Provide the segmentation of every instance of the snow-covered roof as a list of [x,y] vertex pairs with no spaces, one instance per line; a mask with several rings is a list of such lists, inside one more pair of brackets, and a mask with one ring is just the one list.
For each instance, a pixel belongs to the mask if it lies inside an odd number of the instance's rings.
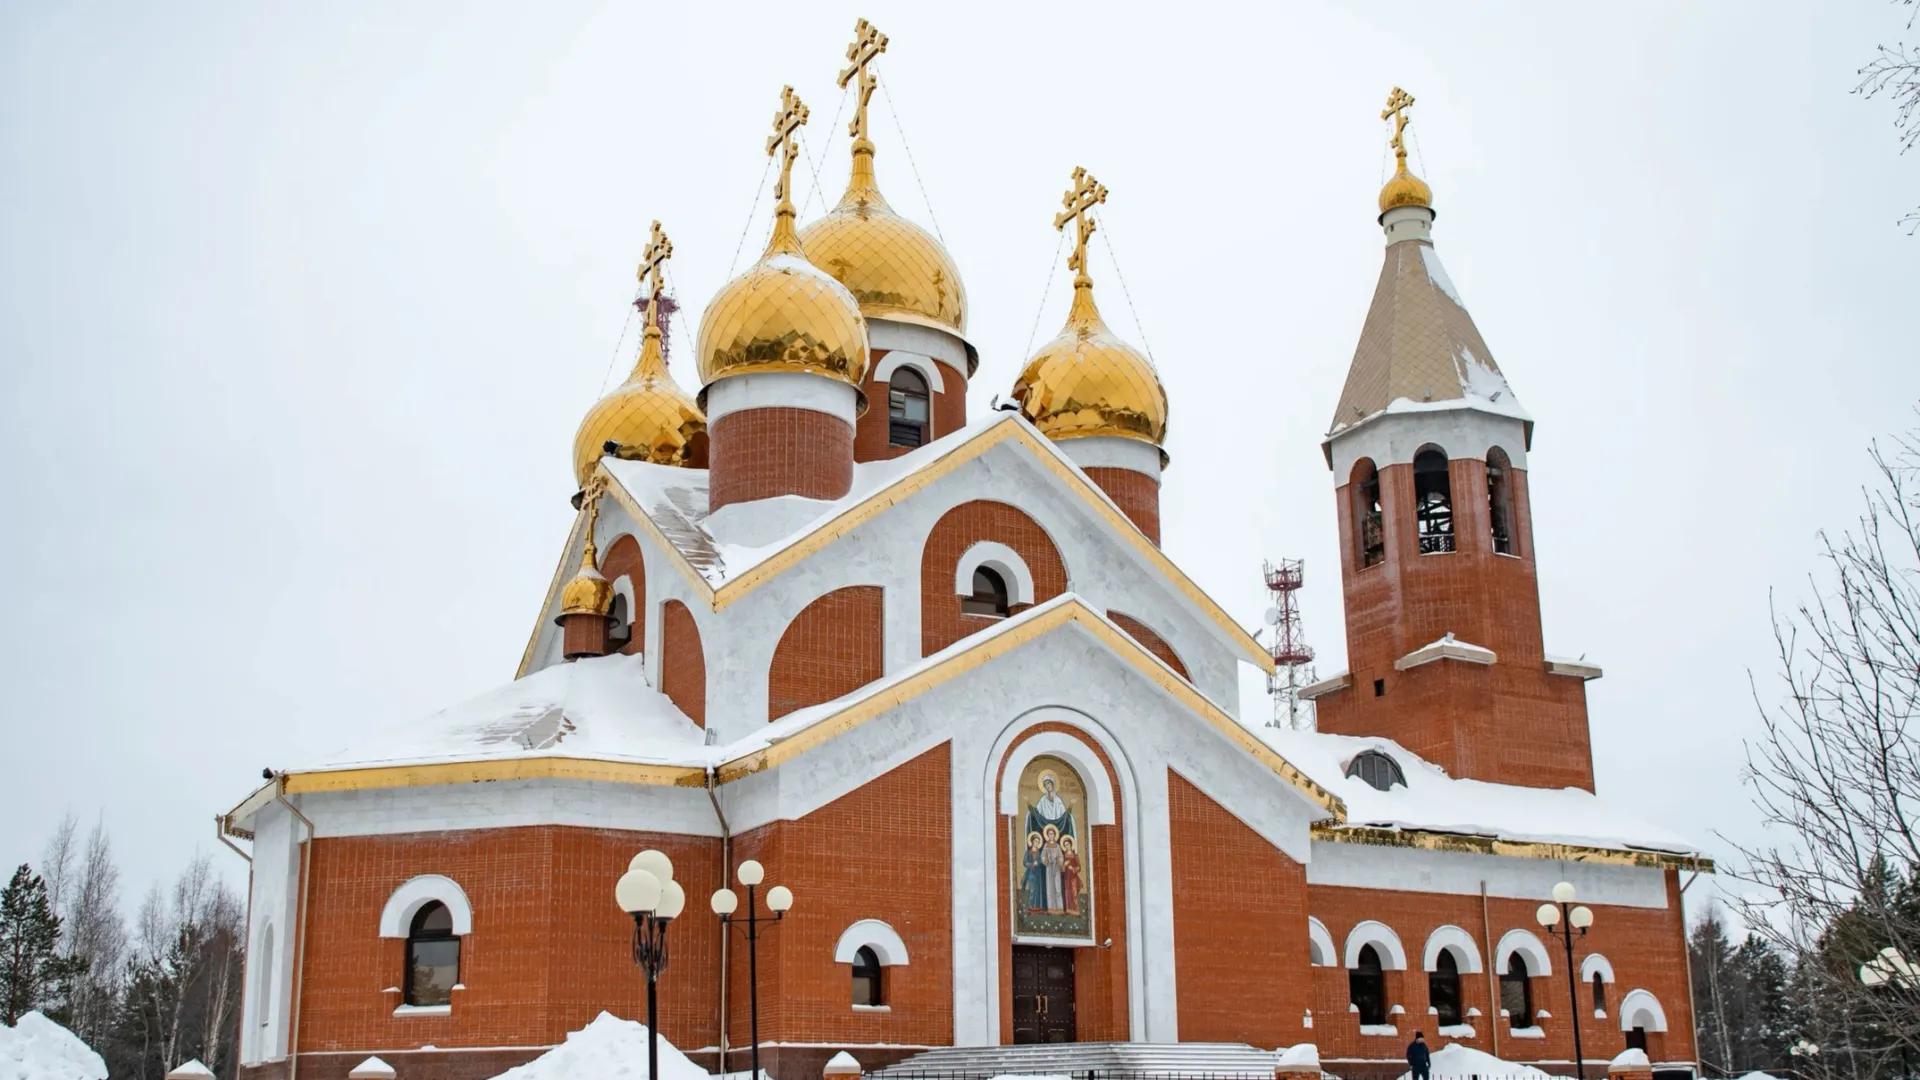
[[[1623,805],[1578,788],[1544,789],[1451,777],[1440,767],[1421,758],[1393,740],[1261,727],[1252,729],[1260,739],[1347,805],[1346,828],[1377,828],[1491,837],[1508,840],[1682,855],[1698,855],[1699,846],[1679,834],[1644,819]],[[1345,770],[1354,757],[1367,749],[1385,752],[1399,764],[1407,782],[1381,792],[1359,777],[1348,777]]]

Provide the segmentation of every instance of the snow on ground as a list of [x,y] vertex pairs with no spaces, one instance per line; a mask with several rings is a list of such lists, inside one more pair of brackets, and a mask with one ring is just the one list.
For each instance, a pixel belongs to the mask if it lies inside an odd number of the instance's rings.
[[[648,1028],[637,1021],[623,1020],[603,1011],[582,1030],[571,1032],[563,1043],[530,1062],[500,1073],[494,1080],[645,1080],[648,1075]],[[713,1080],[709,1073],[686,1057],[664,1037],[658,1042],[659,1076],[662,1080]]]
[[[1485,1080],[1550,1080],[1552,1075],[1538,1068],[1498,1058],[1489,1053],[1454,1043],[1431,1052],[1431,1073],[1433,1080],[1468,1080],[1475,1077]],[[1410,1080],[1411,1071],[1401,1075],[1401,1080]]]
[[13,1028],[0,1022],[0,1080],[105,1080],[108,1071],[102,1058],[74,1034],[37,1011],[31,1011],[21,1016]]

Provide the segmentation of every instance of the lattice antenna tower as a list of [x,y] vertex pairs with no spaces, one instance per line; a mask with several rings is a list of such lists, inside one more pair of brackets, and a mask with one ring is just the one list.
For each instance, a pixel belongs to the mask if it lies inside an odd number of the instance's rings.
[[1269,650],[1275,664],[1275,672],[1268,676],[1268,691],[1273,700],[1274,713],[1271,726],[1295,730],[1306,730],[1312,728],[1312,705],[1300,697],[1300,690],[1316,681],[1312,663],[1315,651],[1306,643],[1302,629],[1297,594],[1303,583],[1303,559],[1283,559],[1277,563],[1270,561],[1263,563],[1263,577],[1272,602],[1264,617],[1271,631]]

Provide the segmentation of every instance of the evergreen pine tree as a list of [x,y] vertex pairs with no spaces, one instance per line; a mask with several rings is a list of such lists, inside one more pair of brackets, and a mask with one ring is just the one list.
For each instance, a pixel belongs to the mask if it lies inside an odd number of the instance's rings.
[[70,965],[58,955],[60,921],[51,908],[44,881],[26,864],[21,864],[0,896],[0,1018],[10,1025],[17,1024],[20,1016],[48,1002],[69,972]]

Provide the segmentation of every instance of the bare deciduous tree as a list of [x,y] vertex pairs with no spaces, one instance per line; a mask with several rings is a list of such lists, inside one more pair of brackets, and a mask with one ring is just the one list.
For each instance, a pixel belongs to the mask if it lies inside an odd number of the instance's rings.
[[[1853,92],[1869,99],[1886,93],[1895,106],[1895,123],[1902,154],[1920,142],[1920,86],[1920,45],[1910,46],[1902,42],[1895,45],[1879,45],[1871,60],[1857,72],[1861,79]],[[1920,231],[1920,208],[1900,219],[1900,224],[1910,224],[1913,231]],[[1907,6],[1913,6],[1916,0],[1895,0]],[[1915,18],[1909,17],[1906,29],[1912,30]]]

